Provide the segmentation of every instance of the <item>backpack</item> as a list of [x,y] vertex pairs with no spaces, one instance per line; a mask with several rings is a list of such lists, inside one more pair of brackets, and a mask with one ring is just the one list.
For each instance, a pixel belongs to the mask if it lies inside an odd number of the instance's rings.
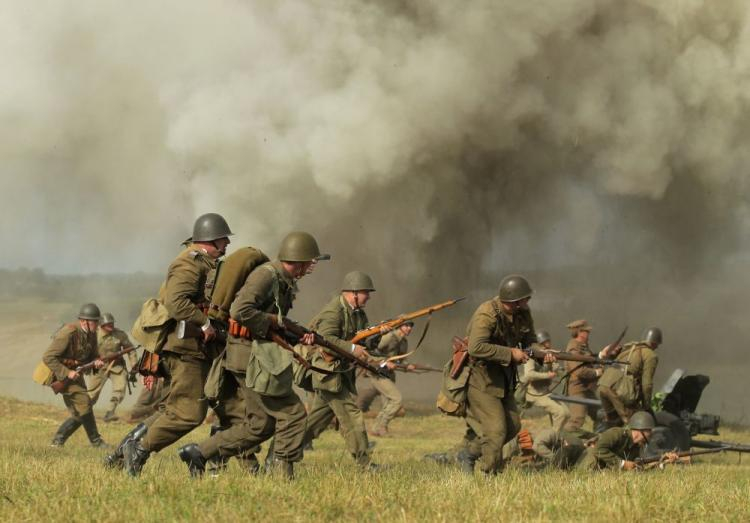
[[236,251],[226,258],[218,267],[215,274],[207,279],[206,295],[210,300],[208,316],[212,319],[227,323],[229,318],[229,311],[232,303],[237,293],[244,284],[249,274],[257,267],[269,261],[268,257],[261,251],[252,247],[245,247]]
[[628,362],[631,364],[627,367],[609,366],[602,375],[599,381],[599,386],[608,387],[618,396],[625,405],[633,405],[640,399],[640,386],[639,381],[634,374],[628,372],[628,367],[632,367],[633,359],[633,354],[638,350],[639,357],[642,351],[641,347],[632,347],[628,356]]
[[144,303],[140,313],[131,330],[131,336],[148,352],[159,354],[166,343],[169,333],[173,330],[175,321],[169,316],[169,313],[163,303],[155,298],[151,298]]

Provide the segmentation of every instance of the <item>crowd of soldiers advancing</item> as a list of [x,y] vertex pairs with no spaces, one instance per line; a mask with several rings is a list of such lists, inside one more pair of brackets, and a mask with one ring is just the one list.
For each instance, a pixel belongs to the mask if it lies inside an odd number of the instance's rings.
[[[377,361],[383,371],[370,377],[371,386],[366,398],[357,398],[357,370],[328,349],[315,344],[313,332],[298,338],[295,350],[310,362],[304,387],[313,394],[308,410],[292,387],[300,384],[300,368],[278,335],[298,293],[297,281],[313,272],[318,262],[331,257],[322,253],[313,235],[295,231],[283,238],[275,261],[250,246],[239,249],[220,264],[233,235],[223,216],[209,213],[198,218],[184,249],[170,265],[157,299],[170,320],[157,354],[145,354],[137,365],[132,352],[130,364],[143,374],[146,393],[159,408],[127,434],[105,459],[105,465],[138,477],[151,455],[174,443],[203,423],[210,406],[217,417],[208,439],[181,447],[177,452],[193,477],[201,476],[209,466],[218,471],[233,456],[251,473],[261,469],[257,456],[261,444],[272,439],[264,470],[290,479],[305,450],[335,419],[348,451],[361,470],[375,470],[361,406],[368,404],[376,393],[382,395],[385,403],[369,435],[382,436],[402,405],[390,356],[405,354],[411,322],[392,330],[384,325],[380,342],[366,347],[349,341],[369,323],[365,308],[375,288],[371,277],[360,270],[347,273],[339,293],[310,321],[310,329],[338,348],[364,361]],[[469,322],[464,340],[467,356],[460,370],[452,360],[446,364],[438,406],[453,405],[443,411],[465,418],[466,433],[454,462],[473,474],[476,461],[484,474],[497,475],[512,456],[532,452],[536,459],[558,466],[634,468],[638,449],[648,438],[655,421],[649,410],[661,333],[657,328],[647,330],[643,341],[603,348],[598,357],[628,361],[627,369],[611,371],[567,361],[568,395],[593,398],[598,390],[605,409],[607,429],[597,437],[582,430],[585,418],[595,414],[580,404],[568,407],[549,398],[559,366],[546,331],[536,331],[529,306],[532,290],[526,278],[514,274],[502,280],[497,297],[479,305]],[[70,415],[54,436],[53,445],[61,446],[82,424],[93,446],[103,445],[92,410],[105,379],[112,379],[114,392],[105,419],[112,419],[128,382],[122,358],[107,362],[107,355],[132,347],[126,334],[114,327],[114,318],[88,303],[81,308],[77,322],[60,328],[43,358],[53,378],[66,383],[62,396]],[[515,394],[520,366],[524,366],[520,399],[544,409],[551,415],[552,427],[533,436],[522,430]],[[592,355],[587,343],[591,327],[584,319],[568,324],[572,334],[567,351]],[[90,362],[97,369],[88,387],[75,364]],[[635,392],[623,398],[619,384],[624,378],[635,384]],[[230,272],[238,283],[219,291],[217,283]],[[543,360],[529,358],[528,346],[547,350]],[[180,321],[198,333],[190,336],[176,327]]]

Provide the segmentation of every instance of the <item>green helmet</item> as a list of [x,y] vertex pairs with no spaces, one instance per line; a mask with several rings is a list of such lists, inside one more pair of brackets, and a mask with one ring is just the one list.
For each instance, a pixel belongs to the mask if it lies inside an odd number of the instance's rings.
[[359,271],[353,271],[345,275],[342,285],[342,291],[375,291],[373,282],[370,276],[363,272]]
[[499,289],[499,297],[502,302],[515,302],[531,296],[533,292],[527,280],[523,277],[519,275],[509,275],[501,281]]
[[102,315],[99,321],[100,325],[105,325],[110,324],[114,325],[115,321],[115,319],[112,313],[107,312],[107,313],[102,314]]
[[650,430],[654,429],[655,425],[655,421],[653,416],[649,413],[645,411],[638,411],[633,414],[630,418],[628,424],[629,428],[636,430]]
[[87,303],[82,305],[79,311],[78,318],[86,320],[93,320],[98,321],[101,315],[100,310],[96,304],[92,303]]
[[192,236],[189,240],[193,242],[208,242],[233,235],[226,221],[221,215],[214,213],[207,213],[199,217],[194,224]]
[[661,329],[657,327],[650,327],[644,331],[642,339],[647,343],[657,346],[661,345],[663,341],[663,337]]
[[537,343],[541,344],[551,340],[551,336],[550,335],[547,331],[542,330],[536,332],[536,339]]
[[306,232],[297,231],[290,233],[282,240],[278,256],[278,260],[289,262],[307,262],[325,259],[330,259],[330,255],[321,255],[317,242],[313,236]]

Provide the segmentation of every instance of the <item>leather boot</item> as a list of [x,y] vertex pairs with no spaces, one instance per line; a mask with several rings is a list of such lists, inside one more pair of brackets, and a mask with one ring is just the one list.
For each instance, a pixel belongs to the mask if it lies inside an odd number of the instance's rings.
[[182,447],[177,451],[181,459],[188,467],[191,478],[201,478],[205,472],[207,460],[201,453],[197,444],[192,443]]
[[477,457],[471,454],[465,449],[461,449],[456,456],[456,461],[460,468],[462,472],[469,475],[473,475],[476,461],[477,461]]
[[82,416],[81,417],[82,424],[87,434],[89,440],[92,446],[98,448],[107,446],[98,431],[94,414],[91,410],[90,412]]
[[81,422],[71,417],[63,422],[59,427],[51,443],[51,447],[62,447],[69,437],[81,426]]
[[290,481],[294,479],[294,466],[293,462],[286,461],[275,457],[272,461],[271,470],[271,474],[275,476],[279,476],[284,479]]
[[135,440],[140,440],[146,433],[148,428],[145,424],[141,423],[124,436],[114,451],[106,456],[103,461],[105,468],[122,469],[124,459],[123,450],[124,446],[128,441]]
[[132,477],[136,477],[140,475],[142,469],[149,457],[151,452],[143,447],[140,440],[131,440],[125,443],[123,450],[124,460],[124,468],[128,475]]

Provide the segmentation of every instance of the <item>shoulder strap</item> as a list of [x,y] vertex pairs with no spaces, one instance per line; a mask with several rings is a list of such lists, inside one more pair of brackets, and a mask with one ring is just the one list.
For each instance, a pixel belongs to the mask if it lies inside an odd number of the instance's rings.
[[263,265],[271,272],[272,276],[272,291],[276,307],[277,307],[277,317],[279,325],[283,325],[283,315],[281,311],[280,298],[280,288],[279,275],[276,269],[270,264]]

